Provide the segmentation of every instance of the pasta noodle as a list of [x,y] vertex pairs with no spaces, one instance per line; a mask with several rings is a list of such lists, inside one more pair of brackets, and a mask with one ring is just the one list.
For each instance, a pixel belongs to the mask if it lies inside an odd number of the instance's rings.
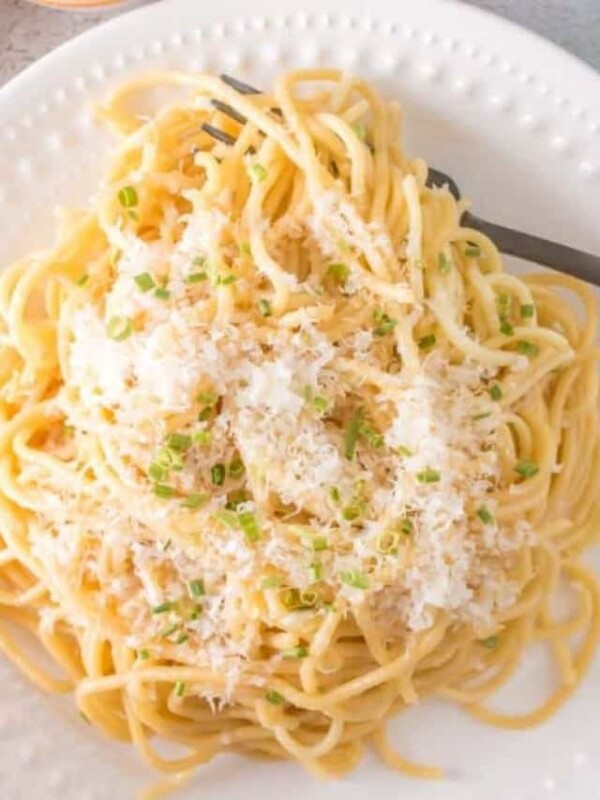
[[[414,777],[439,777],[439,767],[414,764],[395,752],[384,731],[390,717],[429,697],[442,696],[487,723],[514,730],[543,722],[578,688],[600,639],[599,584],[581,556],[597,539],[599,466],[597,313],[590,288],[558,274],[508,275],[492,241],[460,224],[462,208],[446,190],[426,187],[427,166],[400,148],[400,110],[382,100],[367,83],[332,70],[303,70],[280,76],[271,95],[243,96],[217,78],[173,72],[142,76],[119,88],[99,112],[120,138],[91,212],[63,212],[55,246],[11,265],[0,277],[0,649],[43,691],[74,692],[81,713],[107,736],[133,742],[150,765],[171,775],[156,791],[186,782],[197,767],[223,750],[298,761],[316,775],[338,775],[356,766],[365,743],[372,742],[388,765]],[[561,673],[556,690],[541,707],[517,717],[489,710],[486,700],[512,677],[532,640],[546,643]],[[184,89],[190,96],[142,120],[128,110],[130,98],[161,83]],[[60,668],[60,678],[20,644],[19,627],[35,638]],[[556,618],[554,597],[562,587],[571,588],[572,614]],[[162,755],[160,739],[183,746],[182,755]],[[236,141],[215,141],[207,123]]]

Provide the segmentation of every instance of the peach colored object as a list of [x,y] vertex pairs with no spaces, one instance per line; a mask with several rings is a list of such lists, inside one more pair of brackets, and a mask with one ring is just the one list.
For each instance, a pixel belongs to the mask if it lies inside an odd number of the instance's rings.
[[67,10],[72,9],[100,9],[106,7],[116,6],[127,2],[127,0],[31,0],[36,4],[54,8]]

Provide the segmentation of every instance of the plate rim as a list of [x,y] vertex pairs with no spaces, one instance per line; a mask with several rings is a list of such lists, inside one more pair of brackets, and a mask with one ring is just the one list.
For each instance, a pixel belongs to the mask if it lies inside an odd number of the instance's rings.
[[[383,21],[400,16],[402,12],[408,11],[408,19],[430,15],[435,18],[435,24],[450,22],[457,16],[472,20],[478,31],[483,27],[489,32],[510,37],[518,44],[517,57],[523,46],[530,48],[536,52],[527,54],[535,63],[534,81],[545,83],[550,91],[572,103],[570,97],[576,94],[579,104],[590,118],[595,129],[593,133],[600,137],[600,100],[594,101],[594,94],[600,98],[600,72],[575,54],[543,36],[493,12],[467,4],[461,0],[420,0],[417,7],[411,0],[398,0],[393,4],[387,0],[371,0],[369,13],[364,13],[361,0],[347,0],[342,11],[337,0],[304,0],[301,12],[294,11],[287,13],[277,0],[254,0],[252,13],[238,15],[251,20],[259,16],[290,19],[301,16],[334,19],[338,16]],[[224,19],[237,18],[235,7],[244,5],[237,0],[226,10],[213,7],[201,8],[192,0],[159,0],[150,4],[128,10],[106,20],[59,45],[18,73],[0,88],[0,114],[6,103],[35,88],[36,81],[45,69],[54,65],[56,73],[62,64],[110,34],[121,32],[141,24],[153,25],[163,18],[168,23],[172,13],[195,16],[199,27]],[[549,61],[562,62],[560,70],[550,69],[551,75],[545,75]],[[465,26],[466,35],[461,38],[468,41],[470,26]]]

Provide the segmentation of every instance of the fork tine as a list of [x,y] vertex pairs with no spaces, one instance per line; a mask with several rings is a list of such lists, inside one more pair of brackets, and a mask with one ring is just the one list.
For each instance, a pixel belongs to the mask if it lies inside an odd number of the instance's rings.
[[229,86],[237,91],[241,94],[261,94],[262,92],[254,87],[226,74],[221,74],[220,79]]
[[215,139],[227,145],[234,145],[237,138],[207,123],[202,124],[202,130],[210,136]]
[[443,186],[447,186],[450,192],[456,200],[460,200],[461,196],[458,186],[454,180],[445,173],[431,167],[429,167],[428,174],[426,181],[426,185],[430,187],[437,187],[442,188]]
[[243,125],[247,122],[247,118],[231,106],[217,99],[213,99],[211,102],[213,106],[227,116]]

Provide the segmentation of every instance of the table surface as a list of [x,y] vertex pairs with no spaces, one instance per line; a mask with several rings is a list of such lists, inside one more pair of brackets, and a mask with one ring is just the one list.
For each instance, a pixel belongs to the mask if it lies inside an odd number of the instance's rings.
[[[0,85],[41,56],[65,41],[119,12],[67,12],[44,9],[25,0],[0,0],[0,40],[3,44],[3,52],[0,61]],[[465,0],[471,4],[506,17],[554,41],[566,49],[574,53],[600,71],[600,0]],[[138,0],[137,4],[142,5],[145,0]],[[222,0],[224,7],[228,0]]]

